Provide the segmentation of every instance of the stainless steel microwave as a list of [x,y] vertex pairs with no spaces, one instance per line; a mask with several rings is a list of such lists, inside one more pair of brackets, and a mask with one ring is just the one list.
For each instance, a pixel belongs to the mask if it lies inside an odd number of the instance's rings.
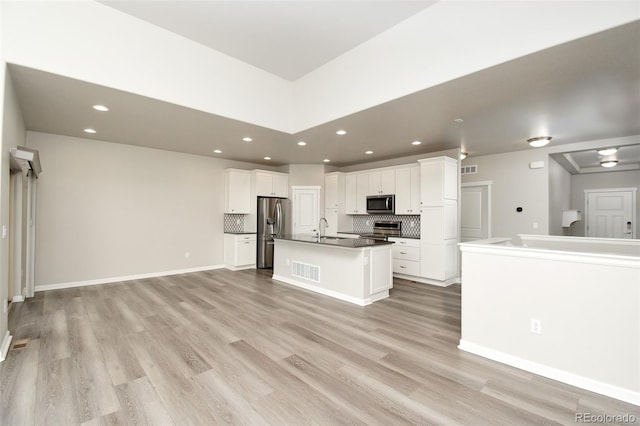
[[368,214],[395,214],[395,195],[377,195],[373,196],[367,196],[366,205]]

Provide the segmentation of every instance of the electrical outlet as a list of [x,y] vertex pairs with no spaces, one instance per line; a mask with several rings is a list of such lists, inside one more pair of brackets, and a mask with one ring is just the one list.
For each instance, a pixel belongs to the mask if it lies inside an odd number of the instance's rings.
[[533,225],[533,229],[538,229],[538,222],[533,222],[532,227]]
[[367,226],[371,225],[371,221],[370,220],[366,220],[366,224]]
[[241,221],[240,219],[236,219],[236,224],[239,225],[240,225]]
[[186,251],[184,255],[186,259],[189,259],[190,257],[190,252]]
[[409,223],[409,227],[411,228],[415,227],[415,221],[410,221]]
[[286,265],[290,265],[290,259],[286,259]]
[[542,333],[541,326],[541,320],[532,318],[531,320],[530,318],[530,332],[536,334],[540,334]]

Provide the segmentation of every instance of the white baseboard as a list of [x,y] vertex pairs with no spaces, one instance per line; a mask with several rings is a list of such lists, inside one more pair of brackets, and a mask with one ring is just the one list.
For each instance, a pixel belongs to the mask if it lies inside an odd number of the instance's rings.
[[461,350],[468,352],[508,365],[542,376],[590,391],[633,404],[640,406],[640,391],[635,391],[623,388],[569,372],[551,367],[505,353],[466,341],[460,340],[458,347]]
[[403,274],[394,272],[392,277],[403,279],[420,283],[433,285],[441,287],[446,287],[461,282],[459,277],[454,278],[443,281],[435,280],[427,278],[410,275]]
[[5,359],[11,344],[12,338],[9,331],[7,331],[3,339],[2,344],[0,347],[0,362],[4,361]]
[[198,267],[178,270],[166,271],[142,274],[99,279],[64,283],[41,285],[34,286],[36,292],[60,289],[97,285],[118,282],[151,278],[180,274],[218,269],[224,268],[224,265],[214,265],[210,266]]
[[251,269],[256,269],[255,263],[254,265],[238,266],[226,265],[225,263],[224,268],[225,268],[232,271],[237,271]]
[[20,302],[24,302],[25,298],[23,295],[15,295],[17,296],[13,296],[11,302],[13,303]]
[[[361,306],[365,306],[371,304],[374,300],[370,298],[363,299],[347,295],[317,286],[295,280],[290,278],[273,274],[272,279],[280,281],[298,287],[331,297]],[[379,300],[388,296],[388,290],[387,295],[376,299]],[[375,295],[381,294],[379,293]]]

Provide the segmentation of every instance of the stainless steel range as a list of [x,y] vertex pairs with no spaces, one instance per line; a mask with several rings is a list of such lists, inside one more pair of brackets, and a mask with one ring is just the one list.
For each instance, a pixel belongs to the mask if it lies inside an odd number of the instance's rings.
[[374,224],[372,233],[366,233],[360,234],[360,237],[365,238],[369,238],[387,241],[389,237],[400,237],[402,233],[402,221],[375,221]]

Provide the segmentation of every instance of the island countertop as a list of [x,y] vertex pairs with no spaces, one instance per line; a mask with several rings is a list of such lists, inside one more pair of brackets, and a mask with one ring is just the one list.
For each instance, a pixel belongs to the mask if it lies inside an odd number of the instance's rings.
[[362,248],[393,244],[391,241],[383,241],[365,238],[356,238],[324,237],[319,238],[314,236],[289,234],[273,238],[288,241],[292,241],[301,242],[319,245],[327,245],[348,248]]

